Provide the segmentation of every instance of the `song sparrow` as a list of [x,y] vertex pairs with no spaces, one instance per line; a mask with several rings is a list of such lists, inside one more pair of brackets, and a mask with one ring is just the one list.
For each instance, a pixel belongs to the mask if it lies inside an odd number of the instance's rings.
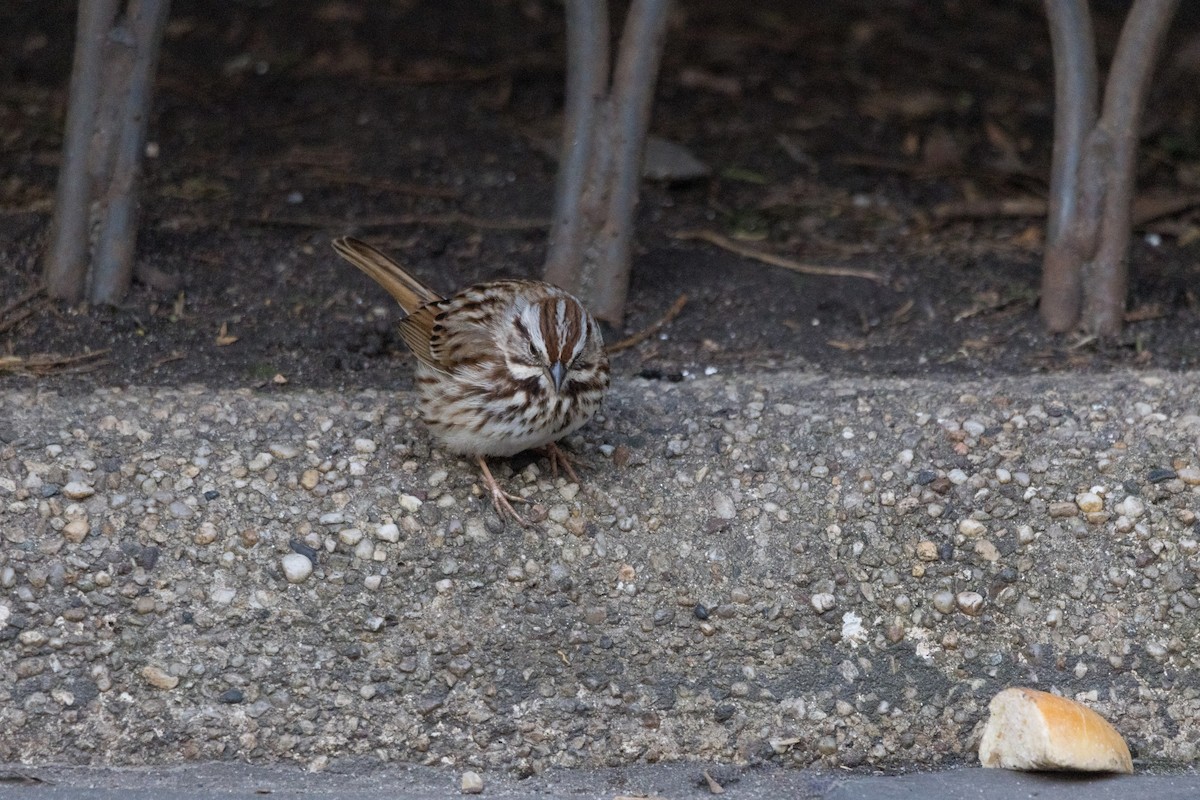
[[398,322],[399,334],[417,358],[418,411],[431,432],[448,450],[475,458],[498,513],[512,515],[522,526],[526,524],[508,501],[527,501],[502,490],[489,470],[486,456],[508,457],[528,449],[544,448],[556,473],[560,463],[572,478],[579,481],[557,441],[583,425],[594,415],[609,384],[609,366],[599,326],[576,298],[551,284],[527,280],[499,280],[473,285],[448,298],[430,289],[377,249],[351,237],[333,241],[335,252],[374,279],[396,299],[407,315]]

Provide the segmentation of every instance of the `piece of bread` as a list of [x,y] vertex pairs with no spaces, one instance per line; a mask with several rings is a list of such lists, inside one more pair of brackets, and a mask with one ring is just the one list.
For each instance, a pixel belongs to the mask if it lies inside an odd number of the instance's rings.
[[1064,770],[1131,773],[1133,769],[1128,747],[1118,732],[1100,715],[1078,702],[1044,692],[1026,688],[1009,688],[998,693],[989,704],[990,715],[983,732],[979,752],[982,766],[1019,770]]

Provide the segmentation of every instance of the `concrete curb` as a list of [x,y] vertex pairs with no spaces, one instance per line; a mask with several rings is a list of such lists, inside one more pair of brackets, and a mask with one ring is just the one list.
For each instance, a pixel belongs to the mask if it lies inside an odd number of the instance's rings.
[[[134,766],[213,761],[296,762],[319,771],[350,757],[510,774],[696,759],[726,764],[906,769],[971,764],[988,698],[1010,684],[1036,685],[1082,699],[1115,723],[1138,756],[1183,765],[1195,760],[1200,733],[1200,640],[1197,623],[1200,384],[1194,375],[1059,376],[965,383],[832,379],[776,374],[672,383],[624,382],[577,446],[591,462],[585,492],[540,473],[537,459],[516,459],[504,480],[528,493],[542,521],[527,531],[496,525],[468,464],[432,450],[401,396],[297,392],[289,394],[138,389],[64,398],[45,393],[4,393],[0,446],[0,760]],[[304,556],[311,573],[288,573],[288,554]]]

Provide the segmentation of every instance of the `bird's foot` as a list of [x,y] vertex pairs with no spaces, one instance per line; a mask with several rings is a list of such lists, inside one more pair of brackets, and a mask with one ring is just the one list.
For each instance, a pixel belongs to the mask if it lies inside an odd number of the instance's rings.
[[558,477],[560,468],[575,484],[581,484],[580,479],[574,468],[573,461],[582,465],[577,456],[573,456],[570,452],[558,446],[554,441],[540,448],[549,461],[553,477]]
[[494,508],[502,521],[507,515],[523,527],[529,527],[530,523],[518,514],[513,507],[511,502],[531,503],[528,499],[507,492],[502,489],[492,474],[483,456],[477,456],[476,460],[482,472],[485,484],[489,491]]

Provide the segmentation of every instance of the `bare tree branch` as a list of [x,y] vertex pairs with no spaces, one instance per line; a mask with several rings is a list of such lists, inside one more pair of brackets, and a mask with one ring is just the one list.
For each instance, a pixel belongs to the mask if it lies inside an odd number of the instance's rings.
[[1123,323],[1128,279],[1127,252],[1130,237],[1139,123],[1155,61],[1179,0],[1135,0],[1125,21],[1104,91],[1102,112],[1097,112],[1097,73],[1091,20],[1086,0],[1045,0],[1055,59],[1055,137],[1046,250],[1043,263],[1041,317],[1050,331],[1063,332],[1081,325],[1094,335],[1118,334]]
[[1099,221],[1098,245],[1093,259],[1084,269],[1084,324],[1094,334],[1115,335],[1123,325],[1128,279],[1127,253],[1131,229],[1131,212],[1136,170],[1136,159],[1140,121],[1154,65],[1179,0],[1135,0],[1123,27],[1106,85],[1102,110],[1095,134],[1105,140],[1104,165],[1107,177]]
[[[80,5],[75,57],[72,71],[66,131],[49,246],[43,267],[49,295],[77,303],[87,293],[93,302],[114,303],[122,298],[131,281],[136,232],[138,179],[159,49],[169,11],[169,0],[84,0]],[[93,214],[99,220],[95,247],[90,247]]]
[[[645,141],[665,36],[669,0],[634,0],[626,19],[613,81],[609,135],[613,154],[606,216],[601,225],[599,265],[592,273],[585,272],[584,292],[591,300],[593,311],[602,319],[617,323],[622,319],[629,281],[631,243]],[[585,279],[590,277],[596,282],[589,286]]]
[[[580,292],[585,223],[584,198],[595,150],[601,112],[599,106],[606,94],[609,76],[609,35],[607,0],[567,0],[567,79],[560,162],[557,180],[554,215],[545,271],[546,279],[576,294]],[[594,197],[591,206],[597,206]]]
[[623,30],[613,76],[609,79],[607,3],[584,0],[567,0],[569,54],[567,104],[553,227],[545,272],[546,279],[578,294],[599,318],[616,323],[623,314],[629,274],[629,257],[643,151],[665,31],[669,0],[633,0]]
[[83,298],[87,279],[89,219],[92,194],[88,165],[102,82],[105,42],[117,12],[117,0],[92,0],[79,3],[76,44],[71,76],[65,137],[56,193],[55,210],[50,231],[50,245],[44,261],[44,278],[48,293],[53,297],[75,302]]
[[101,226],[95,252],[91,298],[96,303],[118,303],[128,289],[132,279],[137,226],[137,200],[142,152],[150,111],[153,83],[162,37],[169,11],[169,0],[132,0],[124,26],[131,38],[132,61],[125,90],[114,97],[119,103],[118,125],[114,143],[112,171],[101,203],[107,212]]
[[1077,324],[1082,303],[1081,261],[1086,256],[1078,252],[1079,243],[1072,235],[1078,215],[1079,180],[1085,140],[1097,117],[1098,82],[1093,30],[1087,0],[1045,0],[1046,13],[1049,20],[1055,72],[1055,104],[1054,137],[1046,247],[1043,264],[1040,311],[1044,324],[1053,332],[1069,331]]

